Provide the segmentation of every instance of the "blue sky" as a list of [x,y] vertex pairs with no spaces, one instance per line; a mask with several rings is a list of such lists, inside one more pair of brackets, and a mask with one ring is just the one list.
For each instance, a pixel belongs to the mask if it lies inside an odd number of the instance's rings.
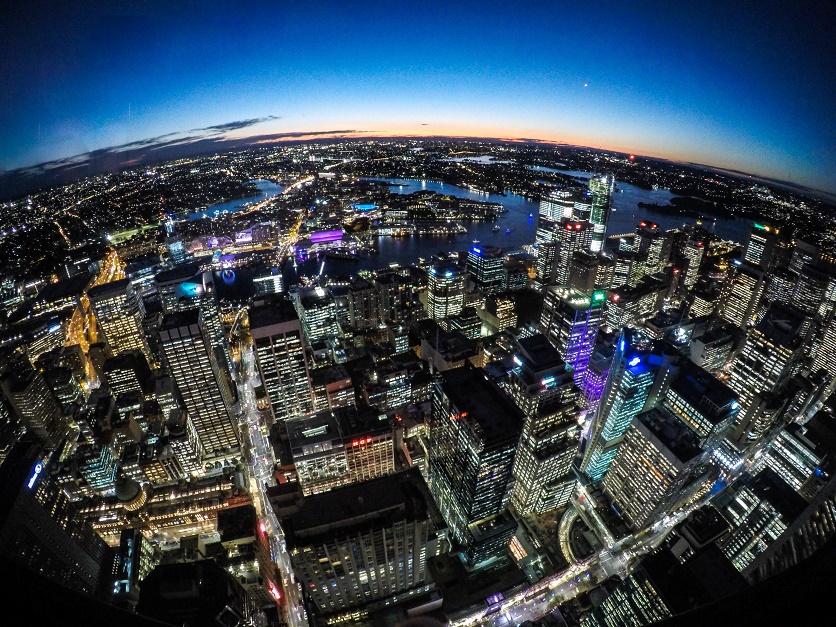
[[161,2],[154,0],[55,2],[32,0],[0,23],[0,168],[7,170],[156,136],[241,120],[274,117],[233,133],[250,134],[355,129],[378,135],[451,135],[540,138],[720,166],[783,179],[832,192],[836,191],[834,136],[834,3],[722,2],[387,2]]

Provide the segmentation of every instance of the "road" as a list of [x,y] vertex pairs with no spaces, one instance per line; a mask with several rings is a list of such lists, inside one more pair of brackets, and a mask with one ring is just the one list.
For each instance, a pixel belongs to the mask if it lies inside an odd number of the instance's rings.
[[[241,363],[238,375],[238,388],[241,399],[242,417],[242,432],[244,444],[244,454],[250,479],[251,491],[259,518],[259,526],[269,537],[271,556],[280,571],[285,596],[284,615],[285,622],[292,627],[305,627],[309,624],[307,614],[302,601],[302,590],[295,577],[280,522],[269,502],[267,494],[267,487],[275,484],[273,452],[266,433],[262,427],[262,419],[256,404],[254,388],[258,381],[258,375],[252,346],[245,346],[241,352]],[[271,589],[271,594],[276,598],[279,592]]]

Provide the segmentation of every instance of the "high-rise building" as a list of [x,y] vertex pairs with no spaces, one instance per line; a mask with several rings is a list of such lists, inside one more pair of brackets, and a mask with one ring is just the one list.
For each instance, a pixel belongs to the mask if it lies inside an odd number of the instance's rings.
[[51,450],[57,449],[70,432],[69,418],[63,414],[60,404],[41,373],[33,368],[27,359],[23,358],[16,361],[14,365],[6,364],[2,369],[9,369],[0,378],[0,390],[12,409],[12,413],[17,419],[42,445]]
[[673,242],[670,233],[660,231],[658,225],[651,222],[641,221],[636,229],[636,236],[634,240],[634,251],[646,255],[646,273],[651,274],[661,271],[669,261],[671,255]]
[[505,554],[505,547],[517,525],[508,525],[503,513],[509,500],[513,481],[511,470],[523,423],[523,414],[501,389],[479,369],[466,366],[442,372],[434,385],[430,425],[429,470],[431,492],[451,531],[451,535],[464,550],[470,562],[477,563]]
[[579,250],[589,250],[592,236],[592,226],[589,222],[563,218],[557,223],[554,234],[554,241],[558,242],[557,258],[553,282],[565,286],[568,282],[572,259],[575,252]]
[[360,332],[368,330],[377,329],[381,324],[380,311],[379,292],[370,282],[359,277],[350,284],[347,295],[352,329]]
[[562,219],[571,219],[573,214],[574,202],[572,198],[572,194],[570,190],[556,190],[549,195],[541,199],[539,206],[539,213],[536,240],[538,244],[546,243],[555,241],[555,232],[559,223]]
[[626,431],[630,425],[633,418],[643,409],[654,381],[658,367],[651,363],[649,355],[632,347],[632,331],[624,328],[618,341],[603,393],[585,446],[583,460],[580,468],[592,482],[601,480],[607,472]]
[[759,412],[762,403],[769,395],[777,393],[790,379],[798,367],[803,356],[804,339],[807,333],[807,321],[800,312],[790,307],[773,304],[760,322],[748,332],[744,345],[733,361],[729,376],[729,385],[739,396],[741,409],[735,422],[733,439],[740,443],[756,441],[771,428],[772,414]]
[[692,362],[684,359],[678,366],[675,377],[661,394],[661,407],[669,414],[675,417],[694,432],[702,448],[707,450],[718,443],[732,423],[740,408],[737,394],[723,382]]
[[757,266],[764,270],[771,270],[774,266],[775,257],[777,250],[777,245],[780,238],[780,230],[773,226],[756,222],[751,225],[748,241],[745,248],[744,257],[744,261]]
[[299,509],[281,517],[287,530],[287,544],[295,574],[302,584],[318,615],[337,615],[353,608],[376,609],[416,598],[417,594],[430,591],[432,586],[427,567],[428,559],[446,550],[446,530],[444,521],[434,504],[418,468],[305,498]]
[[468,252],[467,261],[467,270],[470,276],[474,289],[482,294],[493,294],[503,291],[503,281],[505,258],[504,251],[498,247],[487,245],[473,245]]
[[190,309],[185,311],[165,315],[161,324],[160,337],[165,362],[176,383],[194,429],[200,451],[199,458],[211,459],[236,454],[240,447],[237,425],[237,397],[231,377],[220,349],[212,347],[210,334],[198,309]]
[[687,264],[683,274],[683,285],[685,289],[691,288],[694,284],[699,274],[700,267],[704,254],[704,247],[702,242],[690,240],[683,246],[682,255]]
[[821,411],[802,424],[793,422],[784,427],[770,444],[765,458],[767,466],[771,468],[792,488],[810,502],[836,471],[836,419],[828,413]]
[[553,241],[547,241],[538,244],[536,251],[536,269],[537,279],[540,285],[544,286],[549,284],[552,280],[556,269],[558,244]]
[[301,322],[297,313],[287,300],[281,299],[251,306],[248,313],[250,332],[253,342],[260,380],[270,400],[274,420],[281,421],[307,414],[313,410],[312,390],[310,375],[310,358],[305,349]]
[[147,359],[151,360],[150,350],[144,334],[142,324],[146,313],[141,299],[134,289],[128,278],[92,287],[88,292],[88,297],[97,321],[106,341],[115,355],[132,350],[141,350]]
[[791,299],[792,303],[802,311],[811,316],[818,315],[820,319],[825,319],[836,309],[836,273],[830,268],[823,266],[818,267],[812,264],[804,264],[793,288]]
[[612,500],[612,504],[633,530],[639,530],[663,516],[689,496],[699,479],[697,468],[703,452],[695,433],[678,420],[655,407],[634,417],[603,481],[603,490]]
[[718,313],[721,318],[742,329],[747,329],[754,320],[764,291],[764,271],[758,267],[747,262],[741,262],[732,272],[726,282],[721,295]]
[[467,274],[461,268],[454,264],[445,262],[435,264],[429,269],[427,284],[427,315],[434,320],[438,321],[453,315],[460,313],[465,303],[465,296],[467,289]]
[[770,468],[765,468],[753,478],[747,472],[717,496],[713,502],[732,526],[732,533],[718,543],[724,554],[739,571],[744,571],[754,559],[778,539],[805,508],[807,503]]
[[506,391],[526,416],[513,466],[514,486],[510,501],[519,515],[538,514],[568,503],[577,479],[571,469],[577,451],[580,429],[579,391],[572,381],[572,375],[555,349],[543,335],[538,334],[519,340],[519,349],[514,358],[516,366],[512,371]]
[[318,287],[299,289],[294,295],[294,302],[303,330],[308,345],[318,342],[339,337],[340,333],[337,317],[337,304],[333,295],[327,288]]
[[590,356],[595,345],[606,298],[605,292],[601,291],[593,292],[591,296],[565,286],[550,286],[546,291],[539,322],[539,329],[557,349],[561,357],[572,372],[576,385],[581,386]]
[[591,178],[589,182],[589,188],[592,197],[591,210],[588,221],[592,224],[592,235],[589,248],[594,252],[601,252],[604,246],[611,208],[611,196],[615,181],[611,174],[602,174]]
[[28,569],[79,593],[105,599],[109,599],[115,557],[112,549],[92,529],[74,503],[51,474],[51,458],[38,446],[25,439],[15,444],[0,467],[0,501],[3,505],[0,509],[0,554],[9,565],[16,564],[22,569]]

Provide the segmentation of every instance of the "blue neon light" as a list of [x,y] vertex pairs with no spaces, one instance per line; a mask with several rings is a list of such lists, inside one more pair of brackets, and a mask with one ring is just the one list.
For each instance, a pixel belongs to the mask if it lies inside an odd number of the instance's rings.
[[641,362],[641,358],[639,356],[635,356],[628,362],[628,366],[632,367],[637,365]]
[[554,386],[555,382],[555,377],[553,376],[549,376],[544,378],[541,380],[541,385],[548,387]]
[[34,471],[27,484],[28,489],[32,489],[38,477],[41,473],[43,469],[43,466],[41,462],[37,462],[34,468]]
[[626,347],[626,341],[623,339],[621,339],[619,345],[619,349],[622,353],[625,351]]
[[518,366],[522,366],[523,364],[523,362],[515,355],[514,354],[513,359],[514,363],[518,365]]
[[474,253],[481,256],[482,252],[481,248],[473,246],[471,250]]
[[445,277],[448,278],[452,277],[453,276],[453,272],[449,270],[445,272]]

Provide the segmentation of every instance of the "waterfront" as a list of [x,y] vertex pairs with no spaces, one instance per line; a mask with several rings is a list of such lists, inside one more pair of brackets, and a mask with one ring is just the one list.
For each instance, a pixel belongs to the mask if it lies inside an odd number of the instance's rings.
[[[409,194],[416,191],[431,191],[450,196],[501,203],[507,211],[496,221],[461,221],[468,233],[456,235],[420,235],[408,237],[376,236],[374,242],[379,253],[362,257],[357,262],[331,258],[313,259],[294,265],[287,261],[282,271],[285,287],[298,283],[300,275],[311,277],[322,271],[325,276],[355,276],[359,270],[373,270],[388,267],[394,263],[404,266],[419,262],[419,257],[428,260],[438,252],[456,251],[465,252],[476,239],[479,243],[495,245],[509,251],[519,250],[522,246],[533,242],[535,238],[539,203],[516,194],[499,195],[473,191],[459,186],[432,180],[391,178],[385,180],[393,184],[391,189],[394,194]],[[638,207],[637,202],[665,205],[675,196],[667,189],[646,190],[617,180],[613,198],[613,207],[607,232],[608,235],[634,232],[639,221],[646,220],[657,223],[663,229],[681,228],[685,224],[693,224],[693,218],[653,212]],[[744,243],[751,220],[717,218],[716,223],[706,222],[707,228],[733,241]],[[226,281],[223,290],[240,298],[242,291],[252,287],[252,270],[239,269],[233,282]],[[280,186],[259,179],[259,187],[262,191],[262,199],[281,190]],[[232,210],[249,199],[220,203],[212,208]],[[563,171],[582,180],[593,176],[589,172]],[[495,224],[501,226],[498,231],[492,230]]]
[[246,208],[242,206],[248,203],[255,204],[274,196],[282,192],[284,187],[268,180],[262,179],[255,179],[247,182],[256,184],[259,191],[257,195],[233,199],[213,204],[202,211],[188,213],[186,216],[186,221],[193,221],[205,218],[213,218],[223,214],[234,213]]

